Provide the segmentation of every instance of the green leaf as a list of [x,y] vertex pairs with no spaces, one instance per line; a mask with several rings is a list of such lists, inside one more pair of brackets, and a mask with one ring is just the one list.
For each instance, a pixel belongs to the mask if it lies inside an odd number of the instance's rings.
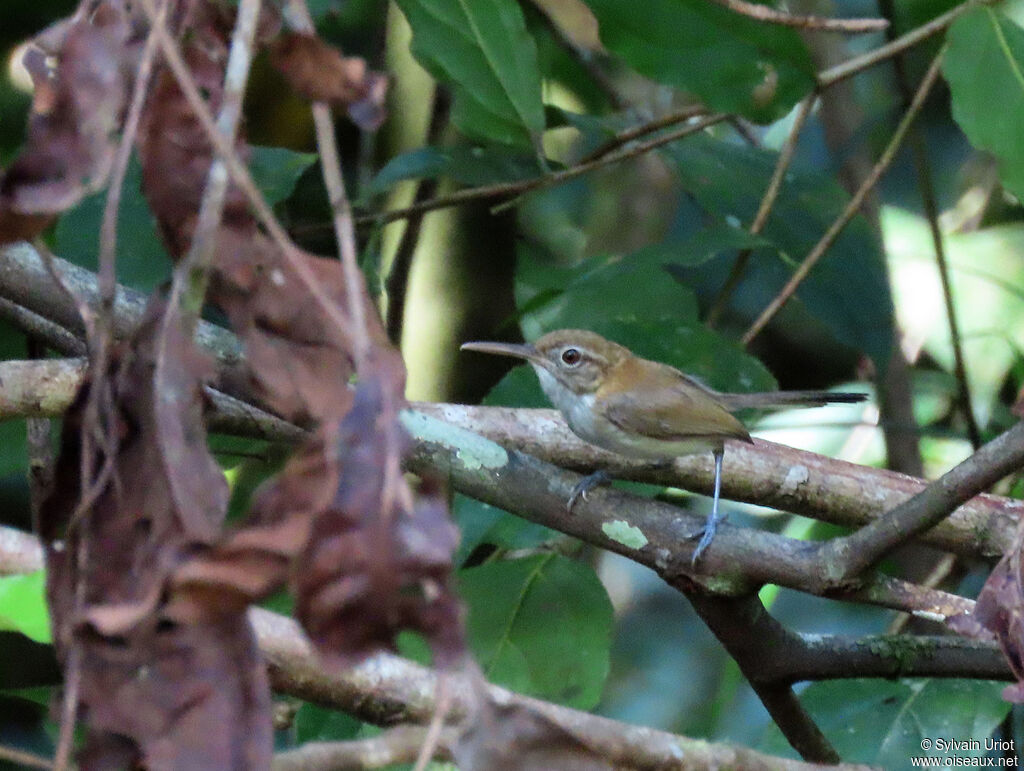
[[[806,308],[826,325],[839,340],[871,356],[880,369],[887,364],[893,340],[892,302],[880,243],[868,224],[860,216],[854,218],[796,291]],[[743,284],[761,289],[759,310],[789,278],[798,260],[802,260],[845,206],[849,198],[831,174],[794,169],[788,172],[776,205],[762,233],[774,246],[771,253],[757,253]],[[726,223],[751,222],[775,167],[778,154],[726,142],[701,134],[675,145],[665,152],[673,160],[684,187],[702,208]]]
[[523,693],[587,710],[597,703],[608,672],[611,627],[614,614],[605,590],[591,568],[556,554],[545,554],[519,560],[494,562],[459,572],[460,593],[468,607],[467,628],[472,649],[490,680]]
[[[141,191],[141,166],[133,156],[126,173],[119,210],[117,233],[117,271],[118,281],[141,291],[150,291],[170,278],[171,264],[158,231],[156,222]],[[98,267],[99,237],[103,213],[106,203],[106,190],[81,200],[78,205],[61,216],[56,227],[54,251],[62,257],[82,267],[95,271]]]
[[305,703],[298,710],[294,719],[296,745],[301,745],[307,742],[318,742],[350,740],[356,738],[363,728],[364,724],[356,718],[335,709],[329,709],[310,703]]
[[706,0],[648,0],[639,6],[634,0],[586,0],[599,22],[601,39],[606,47],[644,75],[695,94],[713,110],[739,113],[755,121],[767,123],[779,118],[814,87],[814,67],[806,48],[795,31],[759,22],[732,12]]
[[536,148],[545,125],[536,44],[527,31],[523,14],[516,0],[397,0],[413,31],[412,54],[438,80],[452,86],[455,94],[451,120],[468,136],[527,147]]
[[525,154],[500,147],[472,147],[457,145],[450,147],[425,147],[396,156],[384,166],[369,185],[368,194],[375,195],[386,191],[397,182],[409,179],[432,179],[448,176],[465,185],[475,186],[520,180],[538,176],[544,172],[534,154]]
[[[968,680],[905,680],[897,682],[857,679],[814,683],[801,693],[801,700],[845,762],[864,763],[883,768],[908,768],[910,757],[927,756],[949,759],[954,756],[962,758],[983,756],[985,751],[943,749],[936,740],[940,738],[953,739],[963,742],[976,738],[984,748],[984,739],[990,736],[1008,713],[1010,705],[1000,698],[1004,683]],[[786,752],[781,734],[772,725],[761,747],[770,752]],[[930,740],[930,747],[923,744],[924,739]]]
[[776,249],[775,245],[767,238],[752,234],[741,228],[721,221],[701,229],[695,235],[681,241],[669,240],[643,248],[634,255],[639,259],[654,260],[673,265],[698,266],[724,252],[748,249]]
[[461,535],[459,548],[455,558],[456,564],[462,564],[479,545],[489,544],[506,549],[523,549],[535,547],[558,536],[558,532],[512,515],[501,509],[460,494],[456,494],[452,510],[453,519],[459,527]]
[[951,90],[953,116],[974,147],[992,152],[999,160],[1001,178],[1008,189],[1024,202],[1024,148],[1020,128],[1024,123],[1024,29],[992,8],[981,6],[961,16],[951,27],[948,34],[949,47],[943,63],[943,71]]
[[299,152],[279,147],[253,146],[251,150],[249,166],[255,182],[269,202],[274,205],[290,196],[302,174],[317,160],[317,154]]
[[11,630],[20,632],[36,642],[45,643],[52,643],[49,620],[49,616],[45,599],[45,572],[41,570],[29,574],[0,577],[0,630]]

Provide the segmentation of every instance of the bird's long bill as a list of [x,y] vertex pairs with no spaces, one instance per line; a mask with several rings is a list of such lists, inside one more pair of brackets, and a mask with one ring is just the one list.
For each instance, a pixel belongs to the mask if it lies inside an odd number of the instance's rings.
[[480,341],[478,342],[468,342],[461,345],[460,349],[513,357],[529,361],[536,360],[540,357],[532,344],[517,344],[497,342]]

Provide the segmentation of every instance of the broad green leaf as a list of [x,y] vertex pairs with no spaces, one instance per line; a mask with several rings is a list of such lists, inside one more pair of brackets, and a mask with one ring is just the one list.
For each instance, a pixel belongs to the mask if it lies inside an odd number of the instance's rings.
[[396,0],[413,31],[412,54],[436,79],[452,86],[455,94],[451,120],[470,137],[535,148],[545,125],[536,45],[527,31],[523,14],[516,0]]
[[583,709],[596,705],[608,672],[611,627],[614,613],[604,588],[590,567],[553,553],[512,561],[497,561],[459,572],[459,591],[468,606],[467,630],[472,648],[489,680],[517,691]]
[[49,620],[49,616],[45,599],[45,574],[43,569],[29,574],[0,577],[0,630],[11,630],[20,632],[36,642],[45,643],[52,642]]
[[367,193],[373,195],[384,192],[397,182],[409,179],[432,179],[447,176],[465,185],[482,185],[520,180],[538,176],[544,172],[537,161],[536,156],[500,147],[470,147],[458,145],[450,147],[425,147],[396,156],[383,167],[370,184]]
[[455,558],[456,564],[462,564],[479,545],[489,544],[506,549],[533,548],[559,535],[559,533],[546,527],[511,515],[501,509],[463,495],[456,494],[452,510],[453,518],[460,529],[461,537],[458,551]]
[[[158,230],[156,221],[141,191],[142,172],[138,161],[133,157],[125,176],[119,211],[117,231],[117,273],[119,282],[142,291],[150,291],[170,278],[171,265]],[[78,205],[61,216],[56,226],[54,250],[59,256],[94,272],[98,268],[99,236],[106,200],[106,190],[83,199]]]
[[1024,30],[993,8],[981,6],[960,17],[951,27],[948,34],[949,46],[943,64],[943,71],[951,89],[953,116],[974,146],[991,152],[999,159],[1001,177],[1007,188],[1024,201],[1024,145],[1021,128],[1024,123]]
[[720,222],[701,229],[697,233],[682,241],[669,240],[643,248],[634,255],[638,258],[648,260],[657,260],[665,264],[674,265],[697,266],[726,251],[737,251],[745,249],[774,249],[775,245],[767,238],[753,234],[737,226],[724,222]]
[[599,22],[601,39],[606,47],[644,75],[695,94],[712,109],[741,114],[755,121],[767,123],[781,117],[814,86],[814,68],[808,53],[796,31],[758,22],[732,12],[706,0],[649,0],[639,5],[634,0],[586,0]]
[[[962,760],[985,755],[984,751],[943,748],[936,740],[943,738],[966,742],[975,738],[982,746],[1006,716],[1010,706],[1000,695],[1005,683],[967,680],[905,680],[896,682],[874,679],[835,681],[814,683],[801,693],[801,701],[845,762],[862,763],[887,769],[910,768],[910,757],[931,756],[948,761],[955,756]],[[770,752],[788,752],[778,729],[771,726],[761,747]],[[928,655],[926,650],[907,655]]]
[[[879,240],[861,217],[855,217],[797,290],[797,296],[814,316],[821,320],[839,340],[872,357],[879,368],[887,365],[893,338],[892,303]],[[665,152],[673,161],[685,189],[704,210],[726,223],[750,223],[773,172],[778,156],[774,153],[721,141],[701,133],[675,145]],[[766,303],[791,275],[796,264],[803,259],[847,203],[848,197],[831,174],[795,169],[788,173],[777,203],[762,233],[775,247],[770,253],[756,253],[745,283],[762,289]]]
[[307,742],[319,742],[348,740],[356,738],[364,727],[363,723],[354,717],[336,709],[329,709],[310,703],[304,703],[297,712],[294,719],[295,743],[301,745]]
[[249,167],[255,181],[263,194],[272,205],[281,202],[291,194],[301,176],[317,159],[317,154],[299,152],[279,147],[252,146],[250,156]]

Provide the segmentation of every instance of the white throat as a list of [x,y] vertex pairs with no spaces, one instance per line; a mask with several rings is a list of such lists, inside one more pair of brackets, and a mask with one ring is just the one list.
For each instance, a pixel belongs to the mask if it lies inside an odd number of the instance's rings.
[[593,408],[594,394],[578,395],[559,381],[547,370],[540,366],[531,363],[537,375],[543,391],[552,403],[563,415],[573,432],[592,443],[605,447],[595,426]]

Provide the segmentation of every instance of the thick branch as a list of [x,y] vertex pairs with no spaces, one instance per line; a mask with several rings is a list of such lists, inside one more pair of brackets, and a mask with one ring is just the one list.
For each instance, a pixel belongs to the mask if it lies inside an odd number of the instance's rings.
[[1024,422],[1020,422],[986,445],[916,495],[881,518],[847,537],[834,539],[821,548],[830,556],[844,569],[839,579],[849,580],[876,564],[898,546],[946,518],[949,512],[1012,472],[1024,467]]
[[[729,444],[722,487],[724,497],[789,511],[849,527],[866,525],[926,490],[926,482],[905,475],[846,462],[757,439],[755,445]],[[709,494],[714,479],[710,459],[696,456],[677,458],[669,468],[658,468],[603,451],[576,438],[556,411],[422,403],[414,405],[417,411],[562,467],[584,472],[603,467],[618,477],[685,488]],[[49,417],[60,415],[73,397],[84,368],[84,360],[0,361],[0,417],[26,416]],[[920,533],[922,541],[963,555],[999,556],[1012,544],[1024,507],[1021,501],[990,495],[979,495],[960,506],[941,525]],[[302,430],[252,405],[211,388],[207,390],[213,409],[209,421],[213,430],[287,442],[298,440]],[[517,512],[512,491],[513,502],[505,507]],[[640,499],[633,498],[636,507],[644,505]],[[669,507],[678,516],[680,509]]]
[[[723,497],[776,508],[848,527],[858,527],[871,522],[925,489],[926,481],[890,471],[863,466],[757,439],[753,445],[730,443],[726,450],[722,488]],[[413,405],[417,410],[562,467],[587,472],[603,467],[619,478],[674,486],[706,494],[712,491],[713,471],[710,455],[678,458],[667,468],[652,468],[647,464],[603,451],[575,437],[556,411],[423,403]],[[997,557],[1012,545],[1024,510],[1024,501],[981,494],[958,507],[945,522],[921,535],[921,541],[963,555]]]

